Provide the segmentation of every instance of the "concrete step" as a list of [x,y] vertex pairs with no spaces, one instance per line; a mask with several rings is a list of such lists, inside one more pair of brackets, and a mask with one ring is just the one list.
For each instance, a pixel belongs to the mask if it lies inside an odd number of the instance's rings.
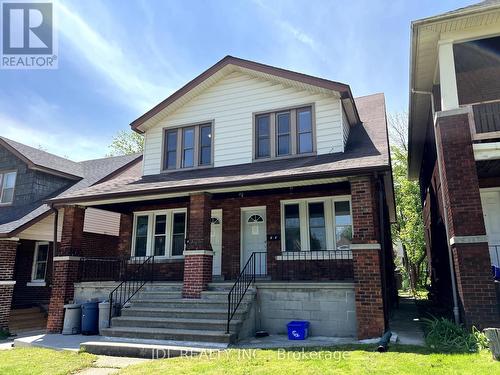
[[[143,317],[152,317],[175,318],[198,319],[227,319],[227,308],[222,309],[220,308],[207,308],[203,309],[193,308],[157,308],[132,306],[128,308],[122,309],[121,313],[122,317],[128,316]],[[246,314],[246,310],[239,308],[235,314],[234,319],[239,319]]]
[[[112,327],[133,327],[156,328],[179,329],[197,330],[216,331],[226,331],[227,319],[207,319],[173,318],[132,316],[113,317],[112,323]],[[230,329],[233,333],[241,326],[242,322],[241,320],[232,320],[230,324]]]
[[10,316],[19,316],[36,314],[43,313],[43,310],[38,307],[30,307],[32,308],[13,309],[12,308]]
[[[221,291],[217,290],[209,290],[207,291],[202,291],[201,294],[201,299],[203,300],[210,299],[208,300],[226,301],[227,303],[229,291],[224,291],[226,290]],[[243,298],[244,301],[249,301],[254,299],[256,294],[256,290],[248,290]]]
[[[170,299],[166,300],[150,299],[144,299],[139,297],[138,299],[134,298],[131,302],[133,307],[171,308],[180,308],[207,309],[218,308],[223,309],[227,309],[227,301],[220,300],[200,299]],[[243,300],[239,308],[245,309],[250,300]]]
[[182,282],[155,282],[151,283],[147,283],[147,284],[143,286],[142,290],[151,291],[182,291],[182,286],[183,286]]
[[151,300],[153,299],[157,300],[172,299],[178,299],[182,298],[182,293],[179,289],[179,291],[166,291],[159,289],[157,290],[150,290],[140,291],[136,297],[135,295],[135,298]]
[[102,335],[110,337],[122,337],[138,339],[171,340],[196,342],[231,343],[235,341],[236,337],[235,333],[226,334],[225,331],[190,330],[182,329],[149,328],[138,327],[112,327],[110,328],[102,329]]

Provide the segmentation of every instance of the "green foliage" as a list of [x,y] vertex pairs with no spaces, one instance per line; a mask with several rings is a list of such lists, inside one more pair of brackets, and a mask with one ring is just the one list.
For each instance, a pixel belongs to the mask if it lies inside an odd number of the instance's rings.
[[141,153],[143,151],[144,143],[144,139],[142,135],[132,131],[119,131],[113,139],[112,143],[109,147],[110,151],[109,156],[124,155],[137,153]]
[[0,329],[0,340],[6,339],[10,335],[9,332],[2,329]]
[[484,349],[488,347],[487,337],[473,326],[472,332],[468,332],[462,325],[457,325],[452,321],[443,317],[439,318],[433,317],[430,319],[426,318],[422,319],[425,325],[426,338],[425,339],[427,346],[434,350],[447,353],[452,352],[476,352],[481,349]]

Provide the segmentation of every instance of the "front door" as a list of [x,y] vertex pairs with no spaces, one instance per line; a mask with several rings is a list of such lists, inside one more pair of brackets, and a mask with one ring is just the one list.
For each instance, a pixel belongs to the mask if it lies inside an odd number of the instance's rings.
[[211,217],[211,244],[213,252],[213,270],[212,274],[215,276],[221,276],[221,266],[222,244],[222,210],[218,210],[212,210]]
[[500,266],[500,192],[496,191],[481,191],[481,198],[483,213],[488,240],[491,260],[492,264]]
[[242,211],[242,246],[241,269],[244,267],[253,252],[265,253],[256,255],[256,275],[266,275],[266,260],[267,244],[266,240],[267,236],[266,231],[266,212],[265,208],[244,208]]

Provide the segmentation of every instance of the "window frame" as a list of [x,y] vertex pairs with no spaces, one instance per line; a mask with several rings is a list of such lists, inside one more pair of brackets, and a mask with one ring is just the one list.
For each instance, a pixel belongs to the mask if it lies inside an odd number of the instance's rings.
[[[349,201],[351,219],[352,221],[352,204],[351,195],[338,195],[336,196],[318,197],[280,200],[280,216],[281,238],[281,250],[282,254],[294,253],[311,252],[310,245],[309,210],[309,203],[318,203],[323,202],[324,206],[325,225],[326,233],[326,244],[327,248],[324,250],[312,250],[314,251],[337,250],[336,237],[335,206],[335,202]],[[285,205],[298,204],[299,206],[300,234],[301,250],[296,252],[286,250],[285,231]],[[353,236],[355,229],[353,223],[352,226]]]
[[[12,205],[14,201],[15,197],[17,178],[17,170],[13,169],[14,170],[4,170],[0,171],[0,206],[5,206]],[[8,202],[2,202],[2,200],[4,192],[4,185],[5,175],[10,174],[12,173],[16,174],[15,175],[14,184],[13,190],[12,201]]]
[[[306,156],[312,156],[317,154],[316,120],[315,109],[315,103],[308,103],[294,106],[273,109],[264,111],[260,111],[252,113],[252,161],[265,161],[269,160],[290,158]],[[312,147],[312,152],[299,153],[299,148],[298,119],[297,112],[306,109],[310,109],[311,113],[311,125]],[[288,111],[290,114],[290,154],[278,155],[278,143],[277,116]],[[257,117],[267,115],[270,117],[270,156],[258,156],[258,146]]]
[[[163,127],[162,132],[162,146],[161,169],[161,173],[168,173],[172,172],[196,169],[209,168],[214,167],[214,133],[215,125],[214,127],[215,120],[209,120],[207,121],[203,121],[176,126]],[[201,156],[201,128],[207,126],[211,126],[211,160],[209,164],[200,164]],[[193,165],[192,167],[183,167],[184,163],[184,130],[190,128],[194,128]],[[177,131],[176,158],[176,164],[175,168],[167,168],[167,133]]]
[[173,225],[173,215],[176,213],[185,213],[185,239],[187,238],[188,228],[188,217],[187,208],[176,208],[172,209],[157,210],[141,211],[137,211],[133,213],[133,224],[131,248],[131,257],[136,258],[135,253],[136,241],[136,234],[137,218],[141,216],[148,216],[148,223],[146,247],[146,256],[138,256],[137,258],[148,257],[154,255],[155,222],[156,216],[162,215],[166,215],[166,228],[165,255],[155,255],[155,259],[183,259],[185,255],[172,255]]
[[[35,244],[34,254],[33,257],[31,277],[31,283],[44,284],[46,281],[48,261],[50,249],[50,243],[47,241],[37,241]],[[45,263],[45,270],[43,279],[37,279],[36,276],[37,264],[40,263]],[[47,253],[45,261],[40,261],[40,262],[37,260],[40,246],[44,246],[46,245],[47,247]]]

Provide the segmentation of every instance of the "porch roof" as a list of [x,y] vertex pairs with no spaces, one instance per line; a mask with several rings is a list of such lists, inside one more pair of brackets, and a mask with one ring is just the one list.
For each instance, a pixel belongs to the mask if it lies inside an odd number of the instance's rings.
[[390,171],[390,164],[385,109],[384,94],[375,94],[355,99],[362,123],[353,127],[344,153],[335,153],[316,156],[301,157],[220,167],[194,170],[178,171],[154,175],[131,178],[115,179],[80,190],[63,194],[48,201],[52,203],[80,203],[130,197],[149,196],[161,194],[179,193],[253,185],[257,185],[305,180],[343,177],[380,171]]

